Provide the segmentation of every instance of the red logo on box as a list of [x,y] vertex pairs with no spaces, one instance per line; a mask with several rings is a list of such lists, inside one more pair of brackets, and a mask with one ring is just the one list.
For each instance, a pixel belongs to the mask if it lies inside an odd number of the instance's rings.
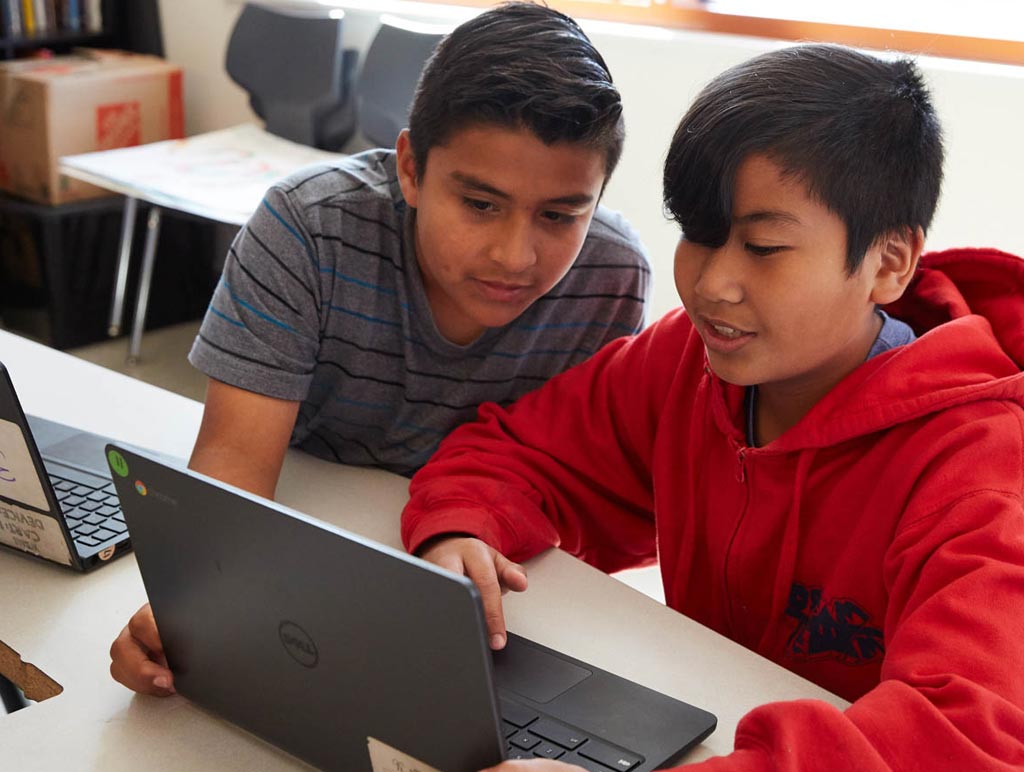
[[96,110],[96,144],[97,150],[106,150],[139,145],[141,141],[141,111],[139,102],[133,102],[115,103],[98,106]]

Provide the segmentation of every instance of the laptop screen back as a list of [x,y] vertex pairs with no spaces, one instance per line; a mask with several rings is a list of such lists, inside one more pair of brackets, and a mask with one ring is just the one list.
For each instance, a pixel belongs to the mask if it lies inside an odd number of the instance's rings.
[[0,363],[0,543],[64,565],[72,565],[73,560],[65,533],[57,516],[56,503],[48,489],[39,453],[26,426],[26,420],[6,369]]
[[177,472],[123,448],[116,448],[126,462],[114,477],[177,690],[191,700],[321,768],[371,772],[369,747],[375,740],[444,772],[473,772],[501,761],[501,742],[482,612],[476,588],[467,580],[412,557],[191,473]]

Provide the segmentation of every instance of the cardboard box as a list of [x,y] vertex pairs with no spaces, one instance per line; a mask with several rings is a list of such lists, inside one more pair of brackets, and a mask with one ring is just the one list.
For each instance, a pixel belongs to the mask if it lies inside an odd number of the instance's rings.
[[153,56],[98,49],[77,49],[71,55],[0,63],[0,189],[41,203],[56,204],[107,195],[111,192],[58,174],[58,160],[61,156],[124,147],[183,137],[182,68]]

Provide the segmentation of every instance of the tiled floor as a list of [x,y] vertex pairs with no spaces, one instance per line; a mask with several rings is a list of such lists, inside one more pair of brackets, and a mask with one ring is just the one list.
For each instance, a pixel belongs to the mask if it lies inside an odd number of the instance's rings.
[[67,353],[152,384],[200,401],[204,399],[206,377],[188,363],[187,356],[199,327],[199,321],[192,321],[146,332],[143,337],[141,355],[138,361],[132,365],[127,362],[128,341],[125,337],[97,343],[71,350]]
[[[186,323],[146,332],[142,345],[142,354],[138,362],[130,365],[126,362],[127,342],[125,338],[89,345],[68,352],[84,359],[150,383],[201,401],[204,397],[205,377],[187,363],[187,357],[200,322]],[[621,581],[663,603],[664,595],[657,567],[623,572],[617,575]]]

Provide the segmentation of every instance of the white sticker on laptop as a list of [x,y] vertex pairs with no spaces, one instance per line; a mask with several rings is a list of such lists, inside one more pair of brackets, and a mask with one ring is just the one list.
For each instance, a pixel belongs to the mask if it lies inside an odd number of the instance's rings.
[[16,505],[0,501],[0,542],[13,547],[64,565],[72,565],[72,558],[64,534],[57,520],[50,516],[31,511]]
[[0,495],[38,509],[49,511],[49,506],[35,467],[32,461],[21,427],[17,424],[0,418]]
[[373,772],[440,772],[434,768],[420,762],[408,755],[397,750],[373,737],[368,737],[368,748]]

